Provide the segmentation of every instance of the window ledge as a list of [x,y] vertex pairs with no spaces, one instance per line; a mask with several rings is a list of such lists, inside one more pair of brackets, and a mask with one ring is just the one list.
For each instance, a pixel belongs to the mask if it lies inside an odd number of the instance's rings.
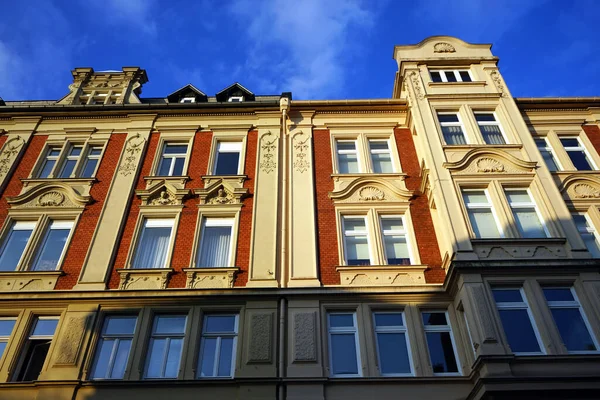
[[487,81],[472,81],[470,82],[428,82],[428,86],[433,88],[442,87],[477,87],[483,87],[487,85]]
[[522,144],[489,144],[481,143],[483,144],[478,144],[456,145],[452,145],[444,144],[442,149],[455,150],[466,150],[464,151],[481,148],[486,149],[490,148],[507,149],[520,149],[523,147]]
[[191,289],[202,289],[225,288],[232,288],[234,283],[235,276],[239,269],[238,267],[214,267],[212,268],[188,268],[183,270],[187,277],[186,288]]
[[471,239],[474,251],[480,259],[492,260],[493,259],[537,259],[560,258],[565,258],[569,256],[568,251],[565,246],[566,242],[566,238],[496,238],[492,239]]
[[24,178],[20,180],[25,186],[30,185],[44,183],[53,183],[58,182],[67,183],[82,184],[86,184],[90,185],[99,181],[95,177],[94,176],[89,178]]
[[232,183],[236,183],[240,188],[247,179],[248,179],[248,175],[202,175],[201,178],[204,182],[206,187],[217,181],[226,181]]
[[59,277],[65,274],[63,271],[11,271],[9,272],[0,272],[0,292],[17,291],[48,291],[53,290]]
[[153,269],[118,269],[117,271],[120,277],[119,289],[123,290],[156,289],[166,289],[169,278],[173,271],[173,268],[155,268]]
[[144,176],[144,180],[146,181],[146,188],[151,187],[158,182],[167,182],[173,185],[178,188],[184,188],[186,183],[191,180],[190,176]]
[[339,266],[336,268],[340,275],[342,286],[412,286],[425,284],[424,272],[427,267],[426,265],[372,265],[368,266]]
[[331,174],[332,178],[337,181],[341,178],[353,178],[368,177],[375,178],[373,177],[394,178],[405,179],[407,175],[406,173],[398,172],[392,173],[359,173],[347,174],[335,173]]

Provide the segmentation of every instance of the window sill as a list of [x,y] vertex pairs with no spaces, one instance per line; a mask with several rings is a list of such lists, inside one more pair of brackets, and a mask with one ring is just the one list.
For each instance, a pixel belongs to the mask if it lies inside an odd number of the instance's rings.
[[57,281],[60,276],[64,275],[64,271],[20,271],[0,272],[0,292],[19,291],[49,291],[54,289]]
[[469,82],[428,82],[428,86],[432,88],[449,87],[483,87],[487,85],[487,81],[473,81]]
[[566,242],[566,238],[493,238],[491,239],[471,239],[473,250],[477,254],[480,259],[492,260],[513,259],[533,259],[564,258],[569,255],[565,246]]
[[202,175],[201,178],[204,182],[205,186],[209,186],[216,181],[226,181],[232,183],[236,182],[240,187],[248,179],[248,175]]
[[172,268],[157,268],[153,269],[118,269],[117,271],[120,277],[119,290],[131,290],[150,289],[154,290],[159,289],[166,289],[169,278],[173,271]]
[[369,266],[339,266],[335,269],[340,273],[341,286],[416,286],[425,284],[424,272],[427,267],[426,265],[371,265]]
[[392,173],[355,173],[350,174],[335,173],[331,174],[332,178],[337,181],[341,178],[346,178],[351,179],[355,178],[368,177],[375,178],[373,177],[394,178],[405,179],[407,175],[406,173],[398,172],[394,172]]
[[152,186],[159,181],[174,184],[178,187],[183,188],[187,182],[191,179],[190,176],[185,175],[179,176],[162,176],[144,176],[144,180],[146,181],[147,188]]
[[214,267],[212,268],[191,268],[183,269],[187,277],[186,288],[191,289],[202,289],[225,288],[232,288],[234,283],[235,275],[240,269],[237,267]]
[[90,192],[93,185],[99,181],[93,176],[92,178],[33,178],[21,179],[23,186],[19,195],[20,196],[33,190],[38,187],[47,187],[55,185],[58,186],[67,186],[73,189],[75,193],[81,196],[86,197],[90,196]]
[[505,149],[509,150],[510,149],[520,149],[523,147],[522,144],[491,144],[480,143],[476,144],[454,145],[443,144],[443,149],[452,150],[463,150],[467,151],[469,150],[482,148],[485,149],[492,148]]

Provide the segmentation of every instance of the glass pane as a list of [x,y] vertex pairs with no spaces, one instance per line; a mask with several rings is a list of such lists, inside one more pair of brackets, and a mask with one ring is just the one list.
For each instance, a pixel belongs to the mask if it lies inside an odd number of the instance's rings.
[[544,295],[547,301],[574,301],[574,298],[570,288],[543,288]]
[[442,82],[441,76],[439,72],[437,71],[432,71],[430,72],[431,76],[433,82]]
[[186,320],[186,316],[157,316],[155,326],[152,333],[159,334],[183,334],[185,329]]
[[70,177],[74,169],[77,162],[77,160],[67,159],[64,164],[63,168],[59,176],[61,178],[66,178]]
[[434,373],[439,373],[458,372],[458,369],[454,352],[452,345],[450,333],[448,332],[427,332],[426,335],[432,368]]
[[551,152],[546,150],[540,150],[545,163],[550,171],[558,171],[558,167]]
[[4,320],[0,320],[0,336],[5,337],[7,337],[11,335],[13,329],[16,322],[16,320],[12,319],[2,319]]
[[58,323],[58,319],[37,319],[37,320],[30,336],[52,336],[56,329]]
[[385,231],[396,231],[403,230],[403,222],[402,218],[381,218],[382,229]]
[[366,232],[365,223],[365,222],[364,218],[344,218],[343,222],[344,224],[344,229],[345,231],[349,231]]
[[596,351],[596,346],[594,344],[585,324],[579,309],[575,308],[551,308],[551,311],[561,336],[562,340],[568,351]]
[[120,335],[133,335],[135,329],[137,318],[128,316],[111,316],[106,319],[104,332],[105,334]]
[[371,154],[373,169],[374,173],[393,173],[393,167],[390,154],[388,153],[377,153],[375,154]]
[[56,160],[45,160],[43,166],[40,170],[39,177],[42,178],[47,178],[50,174],[56,162]]
[[98,164],[98,159],[87,159],[85,162],[84,166],[81,171],[81,177],[87,178],[92,177],[96,168],[97,162]]
[[18,267],[18,263],[21,258],[33,230],[18,230],[12,229],[5,240],[5,244],[2,249],[2,254],[0,254],[0,271],[13,271]]
[[221,349],[217,376],[231,376],[231,371],[233,351],[233,346],[234,338],[222,338],[221,343]]
[[94,147],[90,149],[89,154],[93,156],[98,156],[100,155],[102,151],[102,147]]
[[338,151],[352,151],[356,150],[356,146],[355,142],[351,141],[352,142],[345,142],[339,141],[341,142],[337,142],[337,147]]
[[91,376],[92,379],[101,379],[106,378],[110,361],[110,357],[112,353],[115,340],[108,339],[108,340],[105,339],[100,341],[97,350],[96,359],[93,370]]
[[214,376],[214,365],[216,354],[216,348],[217,338],[202,338],[202,346],[200,360],[200,376],[203,377]]
[[79,147],[72,147],[72,148],[69,155],[72,156],[77,157],[81,155],[82,147],[78,146]]
[[172,145],[172,144],[166,146],[164,152],[166,154],[186,154],[187,150],[187,145],[182,144],[176,145]]
[[518,208],[513,210],[513,212],[518,229],[521,234],[523,238],[539,238],[546,237],[546,234],[542,224],[535,210],[529,209]]
[[71,229],[49,229],[46,234],[46,237],[41,248],[38,251],[38,255],[34,264],[32,270],[37,271],[46,271],[55,270],[64,249],[70,230]]
[[120,339],[115,358],[112,371],[109,378],[116,379],[123,379],[130,351],[132,341],[126,339],[121,341]]
[[158,172],[158,176],[169,176],[169,173],[172,160],[171,158],[162,158],[160,164]]
[[329,321],[330,327],[354,327],[354,319],[353,314],[329,314]]
[[179,370],[181,355],[182,351],[183,339],[171,339],[168,352],[165,371],[164,376],[166,378],[176,378],[178,374]]
[[476,112],[475,117],[478,122],[494,122],[496,121],[493,113],[477,113]]
[[580,170],[584,171],[593,169],[584,151],[571,150],[567,152],[570,158],[574,165],[576,170]]
[[7,342],[1,341],[0,342],[0,358],[1,358],[4,352],[7,345]]
[[214,175],[238,175],[238,168],[239,164],[240,154],[236,152],[229,152],[225,153],[219,152],[217,157],[217,161],[215,170]]
[[518,310],[499,310],[500,317],[508,343],[512,351],[516,353],[529,352],[537,352],[541,351],[530,320],[527,311],[523,309]]
[[455,82],[457,81],[456,77],[454,73],[454,71],[445,71],[445,75],[448,82]]
[[470,222],[475,235],[478,238],[496,238],[500,237],[500,235],[498,227],[492,213],[490,209],[469,209],[468,212]]
[[199,252],[198,267],[228,267],[230,264],[230,251],[232,231],[232,226],[205,226],[202,232],[200,252]]
[[504,144],[506,143],[503,136],[501,131],[498,125],[479,125],[480,131],[486,144]]
[[532,203],[532,201],[527,190],[508,190],[504,193],[506,193],[507,198],[510,203]]
[[332,373],[335,375],[358,374],[357,356],[355,338],[354,334],[335,334],[331,336],[331,347]]
[[600,257],[600,246],[597,241],[595,235],[591,233],[587,233],[583,234],[582,232],[581,236],[585,243],[588,250],[592,255],[595,259]]
[[58,156],[60,153],[60,149],[58,148],[54,149],[50,149],[50,151],[48,153],[48,157],[58,157]]
[[459,71],[460,76],[463,82],[470,82],[472,81],[470,76],[468,72],[469,71]]
[[462,193],[465,204],[474,204],[472,203],[481,204],[488,204],[488,200],[486,196],[485,191],[481,190],[482,191],[465,191]]
[[149,378],[158,378],[162,377],[162,373],[163,363],[166,347],[166,339],[156,339],[152,338],[149,345],[147,371],[146,376]]
[[386,254],[387,263],[391,265],[410,265],[410,259],[408,247],[405,236],[395,235],[384,235],[384,243]]
[[389,151],[388,143],[387,141],[383,141],[377,140],[378,141],[372,140],[368,142],[371,150],[385,150]]
[[377,338],[379,353],[380,370],[382,374],[403,374],[411,372],[409,358],[406,344],[405,333],[378,333]]
[[346,236],[346,256],[348,265],[370,265],[370,259],[368,241],[366,236]]
[[449,122],[459,122],[459,120],[457,114],[438,114],[438,118],[440,123]]
[[225,333],[229,332],[234,333],[235,331],[235,316],[221,316],[213,315],[211,316],[207,316],[204,328],[204,332],[209,333]]
[[460,145],[467,144],[466,139],[462,130],[462,127],[458,126],[442,126],[442,130],[445,142],[449,145]]
[[175,164],[172,175],[175,176],[181,176],[183,173],[183,169],[185,161],[185,158],[181,157],[175,159]]
[[523,300],[521,293],[519,289],[493,289],[492,291],[494,298],[495,302],[516,302],[520,303],[524,301]]
[[374,313],[375,323],[377,327],[396,326],[403,326],[403,321],[401,313]]
[[561,138],[560,140],[563,146],[566,147],[579,147],[580,145],[579,141],[575,138]]
[[339,173],[358,173],[359,171],[357,155],[356,153],[350,153],[348,154],[338,154]]
[[422,317],[424,325],[432,325],[430,326],[439,325],[447,325],[447,322],[445,313],[441,312],[434,312],[430,313],[426,312],[422,312]]
[[142,232],[142,236],[138,244],[135,259],[133,264],[133,268],[164,268],[168,249],[170,244],[171,227],[145,227]]

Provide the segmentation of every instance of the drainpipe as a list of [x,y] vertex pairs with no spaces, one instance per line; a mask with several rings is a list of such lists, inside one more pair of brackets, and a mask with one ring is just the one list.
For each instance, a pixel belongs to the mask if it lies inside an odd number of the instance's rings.
[[286,386],[282,379],[285,378],[285,352],[286,348],[285,344],[286,322],[286,300],[284,296],[279,299],[279,343],[278,350],[279,348],[278,361],[278,377],[279,379],[278,396],[277,395],[278,400],[285,400],[286,396]]

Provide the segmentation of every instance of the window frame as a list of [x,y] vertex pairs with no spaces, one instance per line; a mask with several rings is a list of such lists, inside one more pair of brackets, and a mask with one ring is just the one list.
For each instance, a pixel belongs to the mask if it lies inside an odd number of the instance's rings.
[[[447,309],[433,308],[419,308],[418,313],[421,327],[423,331],[423,342],[425,346],[426,354],[431,370],[432,376],[462,376],[462,365],[460,357],[452,324],[449,313]],[[438,332],[442,333],[445,332],[449,332],[450,337],[457,369],[457,372],[449,372],[437,373],[433,371],[433,367],[431,361],[431,357],[429,345],[426,335],[429,332],[435,333]],[[446,325],[435,325],[431,326],[425,325],[422,315],[424,313],[445,313]]]
[[[330,131],[330,142],[332,158],[332,174],[342,177],[363,174],[378,175],[385,176],[403,174],[402,166],[394,134],[393,128],[387,129],[378,128],[374,129],[361,128],[357,129],[343,128],[332,128]],[[392,167],[392,172],[387,172],[379,173],[374,171],[371,155],[370,141],[386,141],[388,146]],[[338,142],[354,142],[357,156],[358,172],[346,173],[340,172],[340,167],[338,147]]]
[[0,342],[6,344],[3,351],[0,354],[0,361],[2,361],[7,353],[9,349],[9,345],[16,331],[19,320],[18,316],[12,316],[8,315],[6,316],[2,316],[0,317],[0,321],[5,321],[9,320],[14,321],[14,323],[11,331],[9,335],[5,336],[0,336]]
[[[451,110],[435,110],[436,114],[436,118],[435,118],[441,137],[443,146],[464,146],[473,144],[466,130],[465,124],[461,116],[460,110],[453,111]],[[442,128],[446,126],[460,126],[462,134],[465,140],[465,144],[453,144],[447,142]],[[457,116],[458,122],[441,122],[439,118],[440,115],[453,115]]]
[[170,211],[154,207],[147,207],[140,211],[129,247],[128,254],[124,269],[135,271],[159,271],[162,269],[143,269],[133,268],[138,245],[144,226],[145,219],[172,219],[174,220],[168,249],[164,269],[170,268],[176,238],[180,220],[181,208],[179,207],[175,210]]
[[[594,236],[593,237],[595,242],[598,249],[599,253],[598,257],[592,257],[595,258],[600,258],[600,235],[594,224],[593,218],[588,211],[570,210],[572,217],[576,215],[582,216],[585,220],[586,223],[585,232],[580,228],[574,220],[575,227],[576,227],[581,237],[582,233]],[[586,247],[592,256],[594,255],[587,246],[587,243]],[[582,236],[582,242],[586,243]]]
[[[55,313],[48,314],[42,313],[29,314],[27,323],[19,344],[19,354],[15,363],[15,367],[11,372],[10,382],[33,382],[22,379],[18,379],[19,375],[27,369],[27,366],[24,366],[31,344],[31,340],[50,340],[50,344],[40,373],[44,371],[44,368],[49,361],[48,355],[52,354],[53,347],[55,344],[55,337],[61,326],[62,315]],[[57,324],[52,335],[40,335],[32,339],[33,333],[39,320],[56,320]]]
[[[470,68],[451,69],[435,68],[430,68],[429,71],[429,75],[432,83],[469,83],[474,82],[473,75]],[[433,72],[438,72],[442,81],[440,82],[435,82],[431,73]],[[467,72],[470,78],[470,81],[464,81],[461,76],[459,72]],[[452,82],[447,80],[446,73],[452,73],[457,81]]]
[[[335,146],[336,162],[337,172],[341,174],[346,174],[344,175],[363,173],[364,168],[362,167],[363,161],[362,163],[362,158],[360,154],[359,149],[358,139],[339,139],[335,141]],[[356,154],[358,170],[357,172],[350,172],[346,173],[344,172],[340,172],[340,165],[341,165],[339,157],[340,154]],[[354,143],[355,147],[354,151],[346,150],[340,150],[338,146],[340,142]]]
[[[327,334],[329,372],[329,376],[333,378],[350,378],[361,377],[363,376],[361,352],[359,333],[358,319],[357,314],[360,310],[354,309],[339,310],[331,309],[327,309],[325,313]],[[345,334],[353,333],[354,337],[357,363],[357,374],[335,374],[333,370],[333,357],[331,336],[336,333]],[[330,325],[330,314],[341,315],[353,315],[353,325],[352,329],[345,327],[334,327],[332,333],[332,328]]]
[[[99,321],[97,333],[93,346],[93,351],[90,358],[88,379],[92,381],[120,381],[127,380],[136,349],[137,339],[140,333],[141,327],[140,315],[139,311],[130,313],[125,310],[114,310],[115,312],[108,310],[102,312]],[[131,337],[131,344],[128,356],[125,364],[123,376],[122,378],[93,377],[99,357],[99,347],[105,338],[103,332],[105,328],[106,320],[114,317],[134,317],[136,321],[133,333],[130,335],[121,335],[119,336],[111,334],[110,339],[115,337],[119,340],[126,337]],[[112,360],[112,366],[108,368],[111,370],[114,368],[115,360]],[[111,359],[113,355],[111,351]]]
[[[567,158],[571,164],[573,171],[598,171],[598,167],[586,145],[582,140],[581,136],[572,134],[558,133],[557,135],[560,143],[567,156]],[[583,152],[587,161],[590,165],[591,169],[589,170],[579,170],[573,162],[569,153],[575,151],[579,151]],[[575,147],[571,146],[566,146],[562,143],[562,139],[576,139],[579,145]]]
[[[182,376],[186,365],[187,347],[189,342],[192,319],[191,310],[173,309],[153,309],[150,313],[149,319],[146,323],[146,339],[143,345],[144,354],[143,359],[142,370],[140,376],[140,380],[150,381],[173,380],[179,380]],[[175,377],[148,377],[148,371],[150,360],[150,345],[152,340],[155,336],[154,332],[155,328],[155,324],[160,316],[183,316],[185,321],[182,333],[155,334],[160,338],[165,338],[170,339],[173,337],[182,338],[181,350],[177,374]],[[162,361],[163,376],[166,366],[166,356],[168,356],[168,351],[166,351],[165,356]]]
[[[160,134],[160,138],[155,153],[153,163],[151,169],[151,176],[159,178],[168,179],[178,178],[187,176],[196,131],[184,133],[180,132],[174,132],[164,129]],[[186,145],[187,147],[182,170],[182,175],[168,175],[164,176],[158,175],[164,151],[168,145],[178,145]],[[175,167],[172,161],[171,169]]]
[[[460,199],[466,213],[466,218],[470,233],[472,239],[504,239],[506,236],[503,227],[496,211],[493,201],[489,192],[489,187],[482,188],[467,186],[460,186]],[[499,238],[481,238],[477,236],[471,222],[469,210],[474,209],[489,209],[496,224],[496,227],[499,233]],[[464,192],[474,192],[476,191],[483,191],[488,202],[486,206],[481,203],[465,203],[464,198]]]
[[[472,111],[479,134],[483,141],[484,145],[491,146],[502,146],[506,145],[510,143],[502,125],[498,117],[496,110],[490,110],[481,109],[477,110],[472,110]],[[504,143],[498,144],[490,144],[486,142],[485,137],[481,129],[481,125],[488,126],[497,126],[499,130],[504,141]],[[486,121],[481,122],[477,120],[477,114],[491,114],[494,118],[494,122]]]
[[[134,242],[135,246],[132,251],[130,263],[129,267],[134,270],[157,269],[162,269],[169,268],[175,240],[177,234],[176,230],[178,217],[166,217],[162,218],[157,216],[149,216],[148,214],[140,216],[141,222],[138,230],[136,230],[136,237]],[[135,264],[140,243],[147,228],[146,223],[151,220],[158,220],[156,221],[165,220],[172,220],[171,226],[171,231],[169,239],[169,243],[162,268],[135,268],[134,265]],[[165,227],[167,227],[165,223]]]
[[[375,309],[371,311],[372,326],[373,332],[373,337],[375,344],[374,346],[376,351],[375,357],[377,364],[377,368],[381,376],[390,377],[410,377],[415,376],[415,369],[409,334],[409,328],[407,324],[406,310],[396,309]],[[383,373],[381,366],[380,351],[379,342],[377,336],[378,333],[387,333],[404,333],[405,337],[405,341],[410,371],[409,373]],[[399,314],[402,316],[403,324],[402,328],[398,326],[378,328],[376,323],[375,314]]]
[[[55,139],[49,139],[45,144],[43,149],[40,153],[33,169],[27,179],[94,179],[95,178],[107,147],[108,139],[104,139],[89,137],[70,137],[63,140]],[[97,156],[98,161],[91,177],[82,177],[81,174],[86,163],[89,154],[92,148],[101,148],[100,156]],[[79,147],[83,148],[69,177],[59,178],[67,161],[70,156],[69,152],[74,147]],[[48,154],[54,149],[60,150],[58,156],[51,156],[56,157],[55,163],[47,177],[41,177],[40,175],[48,158]]]
[[[545,161],[544,164],[548,169],[551,173],[563,171],[564,169],[561,163],[554,150],[554,149],[547,136],[534,136],[534,142],[540,153],[543,161],[544,157],[542,151],[547,152],[551,156],[553,161],[556,166],[556,170],[550,169]],[[546,144],[542,149],[536,141],[541,140]]]
[[230,262],[228,267],[207,267],[213,269],[218,270],[222,268],[235,268],[235,264],[237,260],[239,228],[241,208],[241,204],[200,207],[198,213],[196,223],[194,239],[190,261],[190,269],[201,269],[206,267],[198,267],[198,256],[201,248],[202,232],[202,223],[204,219],[219,218],[233,220],[231,241],[230,244]]
[[[194,379],[204,380],[209,379],[234,379],[235,375],[237,358],[238,343],[238,339],[240,335],[240,312],[225,312],[213,310],[207,310],[207,312],[202,314],[202,325],[199,331],[200,340],[198,346],[196,365],[196,375]],[[231,367],[230,376],[222,376],[214,375],[204,377],[200,376],[201,372],[201,366],[203,358],[204,342],[206,337],[218,337],[219,348],[216,352],[213,367],[213,372],[218,369],[220,350],[220,339],[224,336],[233,338],[232,350]],[[207,323],[207,319],[212,316],[235,316],[235,333],[232,334],[228,332],[209,333],[205,333],[205,328]]]
[[[391,138],[366,137],[367,144],[368,158],[368,168],[371,173],[380,174],[390,174],[397,173],[398,168],[395,162],[392,148]],[[392,171],[388,172],[375,172],[373,160],[373,154],[389,154]],[[387,146],[387,153],[380,150],[374,150],[370,147],[372,142],[385,142]]]
[[369,253],[369,264],[366,266],[378,265],[375,261],[374,254],[372,247],[372,234],[369,229],[368,216],[366,215],[343,215],[341,221],[343,244],[343,252],[344,256],[343,261],[344,261],[343,265],[352,266],[365,266],[363,265],[350,265],[348,262],[348,245],[346,239],[348,236],[345,224],[345,219],[352,219],[357,220],[362,219],[366,228],[363,234],[360,230],[358,234],[350,234],[349,236],[353,237],[360,236],[366,236],[367,241],[367,245]]
[[[234,227],[236,224],[235,217],[208,217],[204,216],[200,222],[200,231],[196,264],[199,264],[199,259],[202,248],[206,227],[230,227],[230,240],[227,258],[227,266],[210,266],[198,267],[201,268],[225,268],[234,266],[234,261],[233,257],[234,251],[232,246],[234,233]],[[225,222],[215,222],[221,220]],[[209,221],[213,221],[208,225]]]
[[[245,176],[245,166],[247,146],[247,132],[241,133],[233,131],[229,131],[227,132],[213,132],[208,166],[206,175],[210,177],[229,176]],[[219,149],[219,143],[225,143],[227,142],[237,142],[241,143],[239,154],[238,168],[237,175],[215,175],[215,171],[217,164]]]
[[[515,232],[517,238],[525,238],[522,232],[520,232],[514,214],[514,209],[524,208],[528,207],[533,208],[542,226],[546,236],[533,238],[534,239],[544,240],[553,237],[545,218],[540,209],[533,194],[530,186],[526,188],[515,186],[507,186],[502,187],[505,200],[511,213],[509,217]],[[510,202],[506,193],[508,191],[517,191],[520,190],[526,190],[531,202],[527,203],[512,203]]]

